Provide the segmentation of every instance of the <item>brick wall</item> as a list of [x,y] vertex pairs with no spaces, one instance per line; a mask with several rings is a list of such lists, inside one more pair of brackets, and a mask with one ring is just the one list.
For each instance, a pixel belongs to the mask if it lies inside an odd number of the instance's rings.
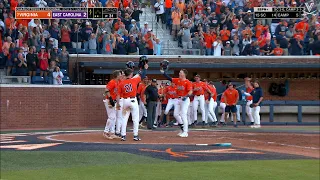
[[[102,94],[104,91],[104,86],[53,86],[1,85],[0,91],[1,111],[0,116],[1,122],[0,126],[1,130],[10,129],[37,129],[48,128],[52,129],[57,128],[96,127],[104,126],[106,118],[105,108],[102,102]],[[290,90],[288,96],[285,97],[271,96],[267,93],[270,83],[275,81],[264,80],[260,82],[265,92],[265,100],[319,100],[320,89],[319,80],[290,80]]]
[[6,129],[18,129],[41,128],[53,128],[86,127],[94,127],[101,126],[105,123],[106,117],[104,106],[102,102],[102,94],[104,91],[104,86],[100,86],[100,88],[91,88],[59,87],[55,86],[9,87],[2,87],[0,92],[1,96],[1,130]]

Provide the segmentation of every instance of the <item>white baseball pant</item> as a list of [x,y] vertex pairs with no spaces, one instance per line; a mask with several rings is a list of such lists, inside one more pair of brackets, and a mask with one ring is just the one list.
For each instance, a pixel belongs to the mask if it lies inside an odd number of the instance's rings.
[[187,115],[188,119],[189,126],[190,125],[193,123],[194,123],[194,119],[193,106],[193,102],[190,102],[188,109]]
[[123,99],[120,99],[119,101],[120,109],[118,110],[116,110],[117,119],[116,120],[116,128],[115,126],[116,130],[116,134],[120,134],[121,132],[121,127],[123,120],[123,114],[122,116],[123,110],[122,112],[123,106]]
[[111,128],[115,126],[117,116],[116,118],[116,110],[114,106],[113,108],[110,104],[109,106],[109,99],[104,99],[106,100],[103,100],[107,113],[108,118],[105,126],[104,132],[108,133],[111,132],[109,133],[113,133],[115,132],[115,128]]
[[187,113],[190,102],[190,98],[189,97],[185,99],[185,101],[181,100],[183,99],[181,98],[178,99],[177,107],[178,111],[183,123],[183,130],[184,132],[188,132],[188,122]]
[[237,111],[236,115],[237,121],[240,121],[241,120],[240,113],[241,109],[241,105],[236,105]]
[[257,107],[253,107],[252,110],[252,112],[255,126],[256,125],[260,125],[260,106],[255,106]]
[[131,113],[132,117],[133,125],[133,135],[136,136],[138,135],[139,119],[139,106],[137,100],[137,98],[123,98],[123,107],[122,111],[123,119],[121,126],[121,134],[122,136],[126,136],[126,132],[127,124],[130,113]]
[[194,121],[197,121],[198,113],[197,114],[198,107],[200,104],[200,109],[202,116],[202,121],[205,121],[205,100],[204,95],[199,95],[201,96],[194,96],[193,105]]
[[248,100],[250,101],[247,101],[246,106],[246,112],[250,121],[250,122],[254,122],[253,116],[252,113],[252,108],[249,106],[252,104],[252,100]]
[[222,113],[221,117],[220,122],[225,122],[225,112],[226,104],[222,102],[220,102],[220,108],[222,112]]
[[160,101],[157,102],[156,112],[154,122],[155,125],[159,124],[157,123],[158,121],[158,116],[161,116],[162,110],[162,102]]
[[147,117],[147,111],[146,107],[142,101],[141,100],[140,98],[139,107],[139,119],[140,121],[143,116],[146,117]]
[[217,120],[216,116],[215,111],[217,104],[217,102],[212,98],[211,97],[209,103],[206,103],[205,108],[206,109],[205,112],[206,113],[205,118],[205,123],[208,123],[208,118],[213,122],[217,122]]
[[164,113],[166,115],[168,115],[169,111],[173,108],[171,107],[174,107],[174,113],[173,115],[178,123],[181,124],[183,123],[181,118],[179,114],[179,109],[177,107],[178,99],[169,99]]

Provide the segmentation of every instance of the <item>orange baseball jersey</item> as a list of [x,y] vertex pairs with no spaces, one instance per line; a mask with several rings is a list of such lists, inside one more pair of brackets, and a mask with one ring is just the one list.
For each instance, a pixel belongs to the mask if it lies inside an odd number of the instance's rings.
[[[249,93],[250,93],[255,89],[252,87],[248,87],[247,89],[246,87],[246,92]],[[251,96],[246,96],[246,98],[249,102],[249,100],[253,100],[253,97]]]
[[237,100],[239,99],[239,95],[237,90],[235,89],[232,90],[228,89],[223,93],[224,99],[225,97],[226,104],[231,105],[236,104]]
[[[165,88],[161,87],[158,89],[158,93],[159,97],[162,96],[166,95],[164,94]],[[161,98],[158,98],[158,100],[161,100],[162,104],[166,104],[166,102],[162,100],[164,100],[164,97]]]
[[212,94],[211,94],[213,99],[214,99],[216,102],[217,98],[216,88],[211,85],[207,86],[209,87],[209,91],[210,90]]
[[172,87],[173,86],[170,86],[166,87],[164,92],[166,97],[166,99],[174,99],[178,97],[177,94],[177,90],[176,86]]
[[192,83],[188,80],[187,79],[182,81],[183,80],[181,80],[178,78],[172,78],[172,81],[175,85],[176,83],[177,90],[177,94],[179,97],[183,97],[187,95],[189,91],[193,90],[192,89]]
[[223,95],[222,96],[220,102],[221,103],[225,103]]
[[[111,79],[113,80],[109,81],[107,85],[106,86],[106,87],[109,91],[111,97],[114,101],[117,97],[118,89],[119,82],[115,81],[117,80]],[[107,95],[106,98],[109,98]]]
[[147,86],[143,83],[139,83],[138,90],[137,89],[137,94],[141,95],[140,96],[141,101],[145,102],[143,101],[145,100],[144,96],[145,98],[144,93]]
[[200,81],[201,82],[193,82],[193,94],[197,96],[202,95],[204,95],[206,90],[209,88],[207,88],[207,84],[205,84],[205,83]]
[[125,98],[136,97],[137,93],[137,87],[140,81],[141,81],[141,77],[139,76],[129,79],[126,79],[122,81],[119,85],[118,90],[118,92],[121,98]]

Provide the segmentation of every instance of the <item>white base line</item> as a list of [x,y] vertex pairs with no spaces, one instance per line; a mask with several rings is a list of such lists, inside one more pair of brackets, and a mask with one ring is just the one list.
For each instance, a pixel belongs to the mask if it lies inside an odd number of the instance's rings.
[[257,142],[259,143],[272,144],[283,146],[293,147],[307,149],[319,150],[320,148],[313,147],[301,146],[286,144],[282,144],[274,142],[269,142],[254,140],[250,140],[238,138],[222,137],[219,138],[222,139],[230,139],[244,141]]

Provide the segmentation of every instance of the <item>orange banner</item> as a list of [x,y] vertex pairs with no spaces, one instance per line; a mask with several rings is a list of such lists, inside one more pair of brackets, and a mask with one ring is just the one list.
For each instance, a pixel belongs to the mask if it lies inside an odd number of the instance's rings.
[[16,15],[15,18],[18,19],[51,19],[52,17],[52,12],[50,11],[16,11],[15,14]]

